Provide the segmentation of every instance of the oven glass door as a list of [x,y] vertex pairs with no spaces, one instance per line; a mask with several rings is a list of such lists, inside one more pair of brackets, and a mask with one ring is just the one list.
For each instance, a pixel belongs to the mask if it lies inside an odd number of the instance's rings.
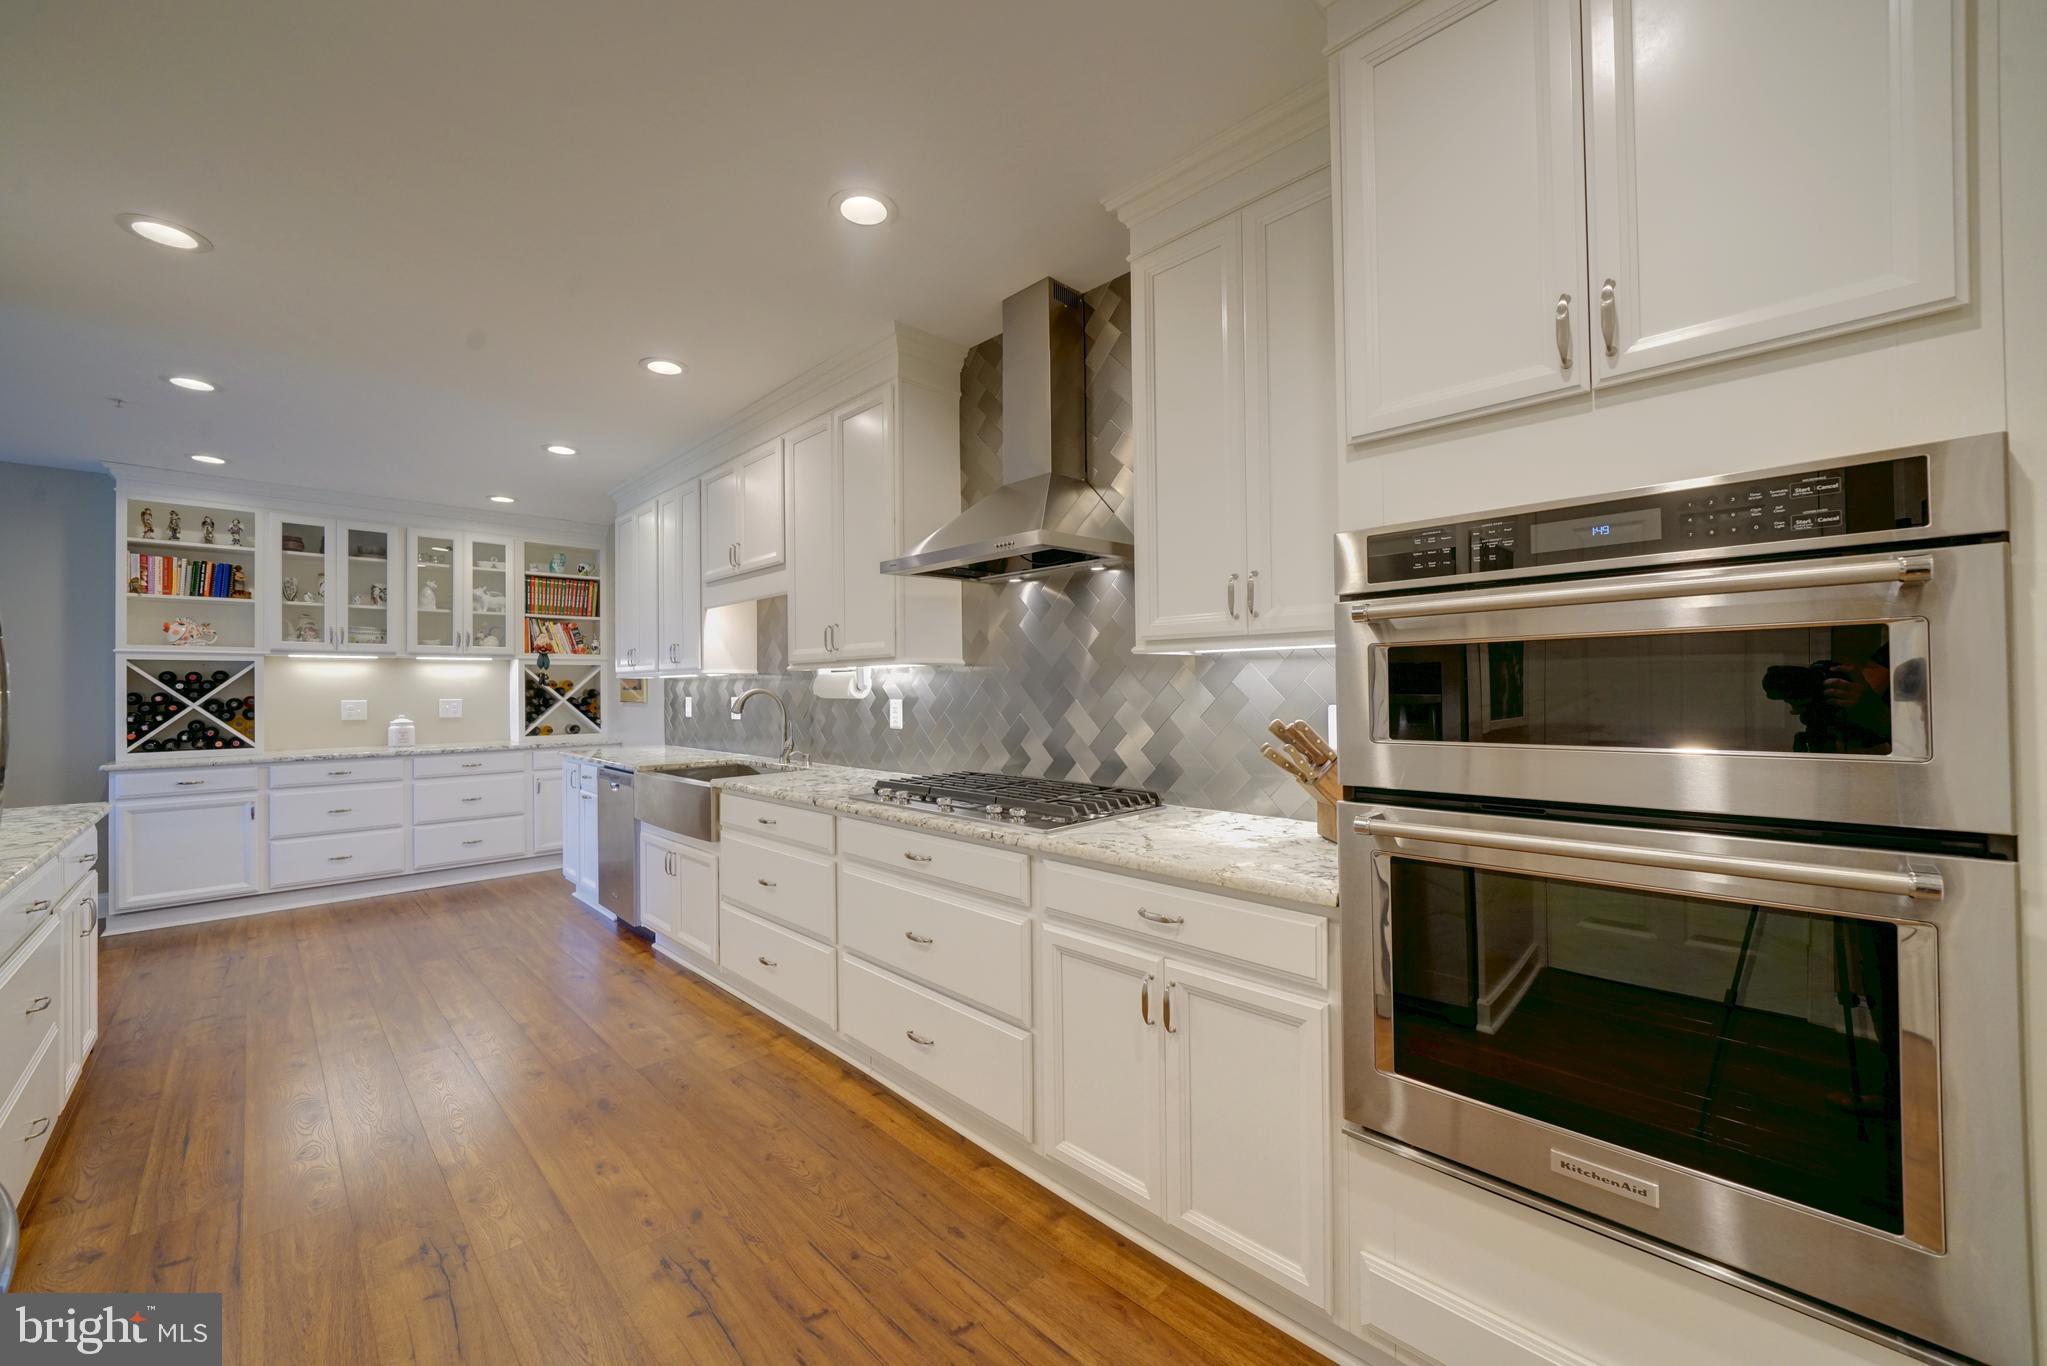
[[1844,916],[1388,853],[1377,856],[1385,911],[1377,1066],[1395,1076],[1935,1248],[1940,1242],[1935,929],[1911,921]]

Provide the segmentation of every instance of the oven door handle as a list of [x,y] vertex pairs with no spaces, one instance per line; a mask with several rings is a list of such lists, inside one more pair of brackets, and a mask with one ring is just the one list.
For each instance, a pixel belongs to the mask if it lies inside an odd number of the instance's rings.
[[1917,584],[1932,579],[1935,562],[1929,554],[1908,554],[1879,559],[1837,563],[1819,563],[1768,569],[1713,569],[1647,577],[1626,576],[1592,582],[1407,597],[1362,603],[1351,608],[1350,619],[1357,623],[1480,612],[1696,596],[1719,593],[1760,592],[1883,583]]
[[1811,885],[1857,892],[1897,895],[1915,900],[1940,901],[1944,895],[1944,880],[1936,869],[1909,863],[1901,872],[1753,860],[1646,847],[1428,825],[1367,816],[1354,821],[1353,829],[1358,834],[1527,853]]

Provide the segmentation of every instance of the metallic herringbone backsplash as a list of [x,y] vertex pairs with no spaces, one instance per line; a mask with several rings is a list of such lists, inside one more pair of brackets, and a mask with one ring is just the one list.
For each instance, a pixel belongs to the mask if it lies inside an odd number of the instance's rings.
[[[752,709],[742,723],[728,720],[731,699],[748,686],[771,686],[787,700],[797,743],[821,761],[908,772],[985,769],[1153,788],[1175,803],[1249,812],[1312,816],[1312,801],[1258,754],[1269,718],[1304,718],[1321,730],[1336,693],[1333,653],[1304,651],[1198,656],[1136,655],[1131,574],[1115,570],[1012,585],[965,585],[967,667],[876,669],[873,697],[863,702],[814,698],[808,673],[787,671],[787,601],[780,597],[759,604],[762,677],[693,677],[667,680],[665,726],[669,742],[766,754],[775,752],[779,729],[770,709]],[[1129,281],[1125,275],[1088,293],[1090,476],[1120,511],[1131,496]],[[1000,484],[1001,344],[999,336],[969,351],[961,375],[962,488],[969,501]],[[904,699],[904,729],[887,728],[889,698]],[[684,697],[694,698],[694,718],[684,719]]]

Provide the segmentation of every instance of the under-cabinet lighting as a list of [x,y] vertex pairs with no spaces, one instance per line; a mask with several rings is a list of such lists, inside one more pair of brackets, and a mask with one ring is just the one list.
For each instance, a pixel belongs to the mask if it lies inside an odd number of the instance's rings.
[[1330,650],[1335,648],[1334,641],[1284,646],[1261,645],[1230,647],[1196,650],[1152,650],[1141,652],[1146,654],[1168,656],[1186,656],[1263,653],[1282,654],[1298,651]]
[[328,662],[364,662],[377,660],[380,656],[369,654],[344,654],[290,653],[287,658],[298,660],[308,660]]

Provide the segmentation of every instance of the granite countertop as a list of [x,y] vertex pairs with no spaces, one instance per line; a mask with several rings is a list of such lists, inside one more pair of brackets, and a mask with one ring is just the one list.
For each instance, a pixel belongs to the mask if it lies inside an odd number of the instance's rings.
[[595,750],[607,743],[584,736],[548,736],[516,741],[493,741],[426,744],[407,747],[374,746],[334,747],[266,751],[256,750],[191,751],[129,755],[100,766],[102,772],[110,772],[298,762],[317,762],[354,759],[537,749],[558,750],[572,748]]
[[11,891],[17,884],[52,858],[70,838],[93,826],[110,811],[106,803],[80,803],[7,809],[0,812],[0,897]]
[[[1320,838],[1313,822],[1175,806],[1053,833],[987,824],[913,809],[866,803],[876,781],[901,774],[825,765],[716,780],[720,789],[1001,845],[1061,859],[1165,877],[1332,911],[1337,905],[1337,846]],[[718,763],[744,762],[781,770],[779,761],[746,754],[672,746],[621,746],[599,753],[593,749],[576,755],[640,771],[679,771]]]

